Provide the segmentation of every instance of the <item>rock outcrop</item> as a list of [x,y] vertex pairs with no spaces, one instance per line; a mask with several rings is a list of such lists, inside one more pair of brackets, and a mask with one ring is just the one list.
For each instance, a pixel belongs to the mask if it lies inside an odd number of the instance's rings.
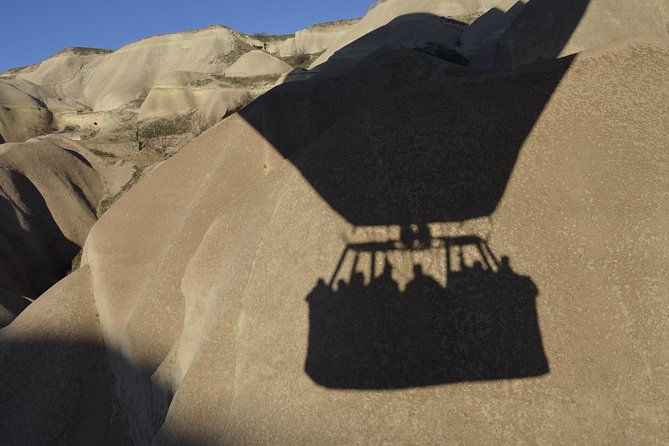
[[[539,443],[581,439],[617,443],[631,436],[649,444],[667,437],[657,420],[668,383],[660,368],[667,358],[662,333],[649,327],[662,326],[663,284],[667,259],[665,147],[667,109],[661,97],[669,56],[665,50],[632,46],[621,53],[566,66],[564,62],[534,72],[427,82],[415,73],[432,71],[417,57],[404,59],[418,71],[393,72],[377,61],[365,71],[311,86],[288,84],[259,99],[243,116],[232,116],[170,160],[121,200],[93,229],[84,249],[106,342],[137,369],[115,368],[137,437],[147,441],[157,436],[159,444],[378,443],[383,441],[424,443],[439,437],[461,442],[523,437]],[[403,237],[396,225],[361,228],[350,221],[402,221],[393,208],[399,202],[419,219],[440,210],[454,216],[490,214],[492,223],[488,238],[493,252],[510,256],[514,270],[536,286],[515,288],[499,299],[530,299],[527,307],[495,310],[455,307],[467,328],[452,327],[444,315],[440,331],[469,334],[455,346],[419,335],[410,349],[444,354],[427,357],[434,370],[421,378],[438,385],[411,389],[421,362],[404,371],[381,366],[393,351],[388,293],[339,320],[335,289],[363,300],[372,285],[370,259],[344,265],[341,288],[329,288],[342,252],[349,246],[380,246]],[[394,283],[411,290],[412,265],[420,264],[440,280],[440,254],[411,249],[387,254]],[[365,343],[365,323],[376,327],[379,345],[371,356],[353,353]],[[509,347],[510,328],[515,313],[532,336]],[[453,237],[468,227],[430,224],[431,236]],[[425,320],[420,299],[403,317]],[[332,354],[357,361],[326,367]],[[150,418],[160,414],[166,417],[157,435]],[[393,83],[393,96],[381,95],[382,80]],[[641,406],[652,408],[647,416],[630,417]],[[463,383],[496,377],[512,380],[470,384]],[[365,275],[362,283],[356,282],[355,270]],[[157,401],[147,408],[147,393]],[[419,424],[406,423],[406,413]]]
[[528,4],[500,38],[496,58],[496,67],[500,69],[512,69],[542,59],[548,59],[566,56],[603,46],[624,39],[661,40],[662,45],[669,46],[669,6],[665,0],[643,0],[632,2],[621,0],[547,0],[533,1]]
[[72,259],[84,244],[89,230],[97,219],[95,210],[102,193],[102,181],[90,162],[79,153],[47,141],[32,142],[0,145],[0,229],[0,288],[24,296],[36,298],[70,271]]
[[223,118],[237,109],[249,92],[240,88],[225,88],[213,85],[212,86],[196,87],[164,86],[155,86],[150,92],[140,108],[138,117],[141,121],[159,118],[170,118],[175,115],[184,115],[195,111],[201,113],[209,119],[216,121]]
[[231,77],[246,77],[269,76],[278,76],[291,70],[293,68],[285,62],[265,52],[258,50],[253,50],[239,57],[225,72],[225,75]]
[[[498,0],[457,0],[451,1],[429,0],[384,0],[374,5],[362,19],[337,41],[326,50],[311,66],[311,69],[323,64],[336,54],[336,58],[360,59],[381,46],[409,46],[418,42],[435,41],[450,47],[454,46],[453,30],[449,28],[450,23],[439,19],[440,17],[453,18],[460,18],[477,15],[488,10],[496,4]],[[388,23],[398,27],[397,31],[387,27]]]
[[39,64],[19,70],[19,78],[40,86],[48,92],[52,97],[67,98],[81,100],[81,92],[85,86],[87,78],[86,73],[91,73],[104,57],[112,51],[92,48],[68,48],[61,51]]
[[[663,444],[667,439],[669,388],[666,317],[669,257],[667,151],[669,49],[651,42],[629,42],[581,57],[541,61],[516,70],[480,74],[408,45],[378,49],[339,75],[280,85],[199,137],[131,189],[93,226],[84,246],[82,268],[46,292],[0,334],[0,432],[9,432],[9,445],[54,438],[92,444],[122,442],[106,432],[127,432],[135,444],[462,444],[524,441],[528,443]],[[462,2],[457,11],[482,11],[482,1]],[[402,2],[389,0],[370,10],[371,16]],[[578,13],[561,26],[579,27]],[[100,359],[103,344],[109,361]]]
[[0,79],[0,133],[3,141],[10,142],[23,141],[48,131],[52,119],[52,115],[45,103],[27,93],[8,82]]
[[[289,38],[277,46],[277,50],[280,56],[285,57],[295,56],[297,54],[317,54],[322,52],[331,46],[346,34],[359,20],[353,19],[314,25],[303,30],[296,32],[294,37]],[[270,46],[267,50],[273,50]]]

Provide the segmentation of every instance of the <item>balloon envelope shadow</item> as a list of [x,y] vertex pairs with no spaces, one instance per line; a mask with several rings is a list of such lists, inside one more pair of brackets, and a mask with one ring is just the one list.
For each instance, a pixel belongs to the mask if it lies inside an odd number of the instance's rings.
[[[307,297],[310,316],[309,343],[305,371],[317,383],[325,387],[348,389],[397,389],[469,381],[518,378],[543,375],[549,371],[542,344],[536,308],[537,288],[530,278],[513,272],[506,257],[499,261],[484,239],[472,237],[444,237],[432,239],[426,247],[407,247],[400,241],[347,245],[337,270],[347,255],[365,252],[377,255],[399,250],[443,249],[447,281],[445,287],[423,272],[419,264],[414,265],[414,277],[402,292],[392,277],[392,267],[387,260],[383,272],[366,283],[361,272],[352,272],[350,282],[340,281],[335,290],[333,282],[339,271],[333,275],[330,285],[321,280]],[[466,246],[473,247],[481,258],[470,267],[456,257]]]

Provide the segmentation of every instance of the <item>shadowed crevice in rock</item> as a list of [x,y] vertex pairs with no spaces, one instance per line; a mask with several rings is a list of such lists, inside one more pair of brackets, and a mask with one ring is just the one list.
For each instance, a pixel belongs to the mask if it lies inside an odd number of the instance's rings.
[[71,260],[80,248],[77,244],[68,239],[55,221],[42,194],[28,178],[18,171],[11,171],[10,176],[11,180],[19,195],[19,202],[26,204],[28,208],[24,209],[11,203],[4,197],[0,197],[0,230],[4,235],[14,253],[22,259],[27,268],[25,272],[29,285],[29,289],[15,289],[11,290],[32,297],[36,297],[40,295],[68,273],[71,266]]
[[[127,413],[116,396],[115,382],[110,367],[110,361],[134,367],[123,356],[112,350],[108,352],[102,342],[58,339],[6,339],[0,334],[0,381],[0,433],[1,444],[9,446],[48,444],[123,446],[133,444],[128,434]],[[19,393],[15,389],[25,389]]]

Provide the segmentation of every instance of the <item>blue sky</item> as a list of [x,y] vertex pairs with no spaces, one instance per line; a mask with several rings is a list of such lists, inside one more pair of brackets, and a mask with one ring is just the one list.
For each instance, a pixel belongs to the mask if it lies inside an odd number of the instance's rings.
[[0,72],[13,67],[29,65],[43,60],[65,47],[80,46],[116,49],[128,43],[151,35],[188,30],[215,24],[226,25],[244,33],[288,34],[318,22],[360,17],[374,1],[370,0],[348,0],[326,1],[286,0],[282,1],[260,0],[76,0],[9,0],[3,2],[0,14],[3,19],[0,24]]

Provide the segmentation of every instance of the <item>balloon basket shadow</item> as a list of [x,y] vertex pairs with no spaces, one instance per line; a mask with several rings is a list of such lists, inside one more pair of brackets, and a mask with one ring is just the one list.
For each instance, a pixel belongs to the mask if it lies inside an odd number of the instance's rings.
[[[476,236],[465,236],[350,244],[346,246],[328,284],[321,278],[307,298],[310,320],[309,342],[305,371],[318,384],[329,388],[352,389],[398,389],[470,381],[520,378],[544,375],[549,369],[542,343],[536,308],[537,288],[530,278],[513,272],[508,257],[498,259],[484,239]],[[392,259],[421,253],[442,265],[442,283],[424,272],[422,263],[413,263],[413,276],[401,290]]]

